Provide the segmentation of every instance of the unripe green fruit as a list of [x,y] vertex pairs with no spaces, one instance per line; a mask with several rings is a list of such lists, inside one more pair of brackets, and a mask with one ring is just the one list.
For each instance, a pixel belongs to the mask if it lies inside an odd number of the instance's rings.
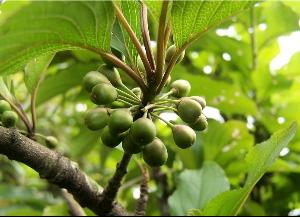
[[201,105],[201,106],[203,110],[206,106],[206,101],[203,97],[199,96],[191,96],[190,98],[196,101]]
[[120,109],[113,111],[111,115],[109,120],[108,125],[111,131],[112,132],[118,134],[124,132],[130,128],[133,122],[133,118],[129,110],[127,109]]
[[168,154],[167,150],[165,146],[161,140],[157,138],[155,138],[151,143],[147,144],[143,150],[143,158],[146,163],[150,166],[153,167],[157,167],[162,166],[166,162],[168,158]]
[[141,146],[145,145],[149,143],[155,138],[156,134],[156,128],[153,122],[150,119],[143,117],[138,119],[131,125],[130,132],[129,132],[132,139],[136,144]]
[[97,71],[91,71],[84,76],[83,81],[84,88],[85,88],[87,92],[91,92],[94,87],[99,84],[104,83],[110,84],[110,81],[102,74]]
[[95,104],[100,105],[105,105],[110,104],[115,101],[118,95],[117,91],[116,90],[112,85],[104,83],[103,83],[96,85],[92,90],[91,95],[91,99]]
[[196,139],[196,134],[192,128],[188,126],[184,125],[175,125],[172,129],[173,138],[177,146],[183,149],[185,149],[193,145]]
[[114,148],[114,147],[118,146],[121,142],[121,137],[116,134],[112,134],[108,126],[106,126],[103,130],[101,136],[102,143],[108,147]]
[[122,144],[122,146],[124,150],[125,151],[131,154],[136,154],[141,152],[143,147],[134,143],[133,140],[132,140],[130,135],[128,135],[123,139]]
[[54,148],[58,146],[58,141],[55,137],[51,136],[47,136],[45,140],[46,144],[47,147],[50,148]]
[[135,89],[134,87],[131,91],[139,98],[141,98],[142,94],[141,88],[137,87]]
[[11,106],[10,105],[7,101],[3,100],[0,100],[0,115],[4,113],[6,111],[7,111],[11,110]]
[[208,125],[208,123],[206,118],[202,113],[195,123],[189,124],[190,127],[197,131],[202,131],[206,129]]
[[99,70],[101,74],[105,75],[112,85],[116,87],[120,87],[123,84],[119,73],[117,69],[115,68],[111,68],[106,65],[103,65],[100,70]]
[[171,85],[171,87],[174,91],[173,95],[178,98],[183,97],[188,95],[191,89],[191,86],[189,82],[185,80],[180,80],[182,79],[174,81]]
[[[166,61],[167,63],[170,62],[173,56],[176,52],[176,47],[175,45],[171,45],[167,50],[166,55]],[[178,63],[182,61],[185,55],[185,51],[183,51],[178,58],[176,62]]]
[[13,111],[5,111],[2,116],[2,122],[3,126],[10,128],[8,127],[14,127],[16,124],[18,120],[18,115]]
[[178,114],[183,121],[187,123],[192,123],[196,122],[196,121],[200,115],[201,115],[202,111],[201,105],[194,100],[187,97],[185,97],[181,99],[177,106]]
[[85,116],[85,124],[89,129],[94,131],[99,130],[103,128],[107,125],[109,118],[109,116],[106,108],[95,108],[95,109],[88,111]]

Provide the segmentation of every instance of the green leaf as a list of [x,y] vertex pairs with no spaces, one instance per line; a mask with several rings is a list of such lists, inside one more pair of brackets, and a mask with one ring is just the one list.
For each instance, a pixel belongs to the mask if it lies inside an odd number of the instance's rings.
[[[135,33],[140,42],[142,41],[141,30],[141,24],[140,20],[141,12],[141,4],[137,1],[129,1],[125,0],[127,1],[121,1],[120,3],[122,11],[132,29]],[[132,65],[136,65],[137,57],[138,57],[138,53],[129,35],[123,27],[121,27],[123,34],[124,41],[126,49],[130,59],[129,62]]]
[[190,209],[195,208],[203,208],[208,201],[220,193],[228,190],[230,186],[228,181],[223,170],[216,163],[212,162],[206,162],[201,170],[186,170],[180,174],[176,191],[171,196],[168,201],[172,215],[185,215]]
[[162,6],[162,2],[149,0],[142,1],[147,5],[147,9],[148,9],[150,13],[157,22],[158,22],[161,12]]
[[97,63],[76,63],[78,64],[74,64],[67,68],[63,70],[59,71],[55,74],[50,76],[45,79],[39,89],[39,91],[37,97],[37,105],[39,105],[49,100],[53,97],[66,92],[72,88],[73,88],[82,84],[82,80],[85,74],[90,71],[96,69],[98,65]]
[[250,6],[252,3],[249,1],[225,1],[227,0],[219,1],[203,1],[174,1],[171,14],[172,18],[173,35],[175,43],[178,47],[182,47],[184,44],[188,43],[192,40],[196,39],[210,28],[220,23],[225,19],[233,15],[234,15]]
[[[13,73],[23,68],[26,63],[34,58],[39,56],[64,50],[77,49],[87,49],[98,52],[110,50],[110,38],[114,16],[112,2],[96,1],[50,1],[40,2],[34,1],[19,10],[7,19],[0,27],[0,74],[6,74]],[[9,13],[4,6],[0,5],[0,9],[2,12],[0,19],[3,14]],[[2,5],[11,4],[18,4],[18,2],[9,1]]]
[[24,70],[25,75],[24,76],[24,81],[26,86],[28,90],[32,93],[38,84],[43,75],[51,62],[55,54],[46,54],[48,55],[43,55],[36,58],[35,58],[27,64]]
[[228,216],[237,215],[239,211],[245,202],[248,196],[252,190],[255,185],[259,180],[267,171],[272,165],[279,155],[280,151],[287,146],[294,136],[296,132],[297,126],[296,122],[293,122],[289,127],[285,128],[274,133],[271,138],[264,142],[257,145],[250,150],[246,158],[248,169],[248,177],[244,186],[245,187],[235,190],[231,190],[223,193],[219,195],[210,201],[204,208],[202,214],[205,216]]

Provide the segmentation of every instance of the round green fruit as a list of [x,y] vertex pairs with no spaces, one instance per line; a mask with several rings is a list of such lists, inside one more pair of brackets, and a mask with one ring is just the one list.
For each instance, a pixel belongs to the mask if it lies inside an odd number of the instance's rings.
[[173,95],[176,97],[181,98],[179,97],[184,97],[188,95],[191,89],[191,86],[189,82],[185,80],[180,80],[182,79],[178,80],[177,80],[172,83],[171,84],[171,89],[175,90],[174,91]]
[[206,129],[208,125],[208,123],[206,118],[202,113],[195,123],[189,124],[190,127],[197,131],[202,131]]
[[143,158],[144,160],[149,166],[154,167],[158,167],[163,165],[167,161],[168,155],[167,149],[161,140],[157,138],[156,137],[153,141],[146,145],[144,149],[143,150]]
[[133,142],[133,140],[132,140],[130,135],[128,135],[123,139],[122,144],[122,146],[124,150],[125,151],[131,154],[136,154],[141,152],[143,147]]
[[113,86],[118,87],[122,86],[122,80],[118,71],[116,68],[111,68],[106,65],[103,65],[100,70],[99,70],[101,74],[105,75],[110,82]]
[[188,126],[184,125],[175,125],[172,129],[173,138],[175,142],[176,145],[180,148],[185,149],[192,146],[194,143],[196,139],[196,134],[192,128]]
[[91,110],[86,113],[84,121],[85,121],[85,126],[86,124],[87,128],[94,131],[99,130],[103,128],[107,125],[109,118],[109,116],[106,108],[96,108],[92,110]]
[[116,134],[112,134],[108,126],[106,126],[103,130],[101,134],[101,137],[102,143],[108,147],[113,148],[117,146],[121,143],[121,137]]
[[147,144],[151,142],[155,138],[156,134],[156,128],[154,124],[150,119],[143,117],[138,119],[131,125],[130,132],[129,132],[132,139],[136,144],[142,146]]
[[191,96],[190,98],[196,101],[201,105],[201,106],[203,110],[206,106],[206,101],[203,97],[199,96]]
[[[175,45],[171,45],[167,50],[166,55],[166,61],[167,63],[170,62],[173,56],[176,52],[176,47]],[[178,58],[176,62],[178,63],[182,61],[185,55],[185,51],[183,51]]]
[[2,118],[1,116],[3,126],[10,128],[8,127],[14,127],[16,124],[18,120],[18,114],[13,111],[5,111],[2,116]]
[[138,98],[141,98],[142,94],[141,88],[137,87],[136,87],[131,90]]
[[194,123],[198,118],[201,115],[202,111],[201,105],[194,100],[187,97],[183,97],[179,102],[177,108],[179,117],[185,122],[188,123]]
[[120,109],[113,111],[111,115],[109,120],[108,125],[111,131],[112,132],[118,134],[124,132],[130,128],[133,123],[133,118],[129,110],[127,109]]
[[99,84],[104,83],[110,84],[110,81],[102,74],[97,71],[91,71],[85,75],[83,79],[83,83],[84,87],[87,92],[91,92],[94,87]]
[[10,105],[7,101],[3,100],[0,100],[0,115],[4,113],[6,111],[7,111],[11,110],[11,106]]
[[95,104],[100,105],[105,105],[110,104],[115,101],[118,95],[117,91],[116,90],[111,84],[102,83],[97,85],[92,89],[91,95],[91,99]]

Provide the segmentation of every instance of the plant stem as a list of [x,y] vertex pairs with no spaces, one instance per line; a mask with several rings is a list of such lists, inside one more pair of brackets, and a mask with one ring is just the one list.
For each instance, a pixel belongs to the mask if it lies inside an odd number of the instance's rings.
[[[145,4],[146,3],[141,2],[142,5],[141,10],[141,20],[142,34],[144,45],[146,52],[147,57],[151,68],[152,70],[152,72],[154,72],[155,68],[154,60],[151,49],[150,40],[150,36],[148,26],[147,8]],[[152,76],[153,73],[150,74],[147,74],[148,78],[149,80],[151,75]]]
[[68,193],[66,189],[61,189],[61,192],[63,197],[66,201],[68,206],[70,215],[73,216],[86,216],[86,214],[82,208],[77,202],[77,201],[74,200],[73,196],[69,193]]
[[101,52],[100,55],[104,58],[110,61],[114,64],[120,68],[129,76],[136,82],[141,89],[142,89],[143,93],[147,93],[147,87],[142,79],[137,75],[135,71],[134,71],[127,65],[122,61],[119,59],[114,55],[109,53]]
[[162,80],[160,83],[160,84],[156,92],[156,94],[159,94],[165,85],[170,74],[172,70],[176,63],[176,62],[181,54],[185,49],[188,44],[185,45],[176,51],[172,58],[171,59],[169,64],[168,65]]
[[115,100],[123,103],[128,106],[132,106],[130,107],[134,106],[134,105],[128,102],[121,99],[119,99]]
[[250,34],[251,45],[252,55],[252,70],[256,70],[257,66],[257,53],[256,38],[256,34],[255,29],[256,25],[255,8],[253,5],[250,9],[250,26],[252,30],[252,32]]
[[140,102],[136,100],[134,100],[131,98],[125,97],[127,96],[118,95],[118,98],[122,100],[124,100],[130,103],[135,104],[140,104]]
[[38,91],[41,81],[41,79],[39,79],[36,86],[33,91],[31,98],[31,108],[32,124],[31,133],[34,134],[36,130],[37,121],[36,108],[36,99]]
[[115,4],[113,4],[114,6],[115,12],[118,19],[123,26],[127,32],[133,43],[134,44],[137,51],[138,52],[143,63],[146,71],[147,73],[151,73],[151,68],[147,58],[145,52],[142,47],[135,33],[132,29],[119,7]]
[[159,84],[161,81],[163,74],[164,63],[165,55],[165,47],[164,43],[165,39],[165,34],[166,24],[167,14],[169,1],[163,1],[162,6],[159,22],[158,32],[157,45],[157,51],[156,76],[156,84]]
[[171,89],[170,91],[162,95],[159,99],[160,100],[164,99],[173,94],[174,93],[174,89]]
[[165,50],[167,50],[167,49],[169,38],[171,34],[171,29],[170,20],[167,24],[165,32],[164,42]]
[[141,100],[135,96],[135,97],[130,94],[127,93],[117,88],[116,87],[117,92],[121,95],[123,95],[135,101],[140,102],[141,102]]
[[140,100],[140,98],[131,90],[125,85],[122,83],[122,89],[123,87],[125,91],[137,99]]
[[170,128],[173,128],[175,126],[173,124],[160,117],[161,116],[157,115],[152,112],[150,114],[155,117],[166,123]]

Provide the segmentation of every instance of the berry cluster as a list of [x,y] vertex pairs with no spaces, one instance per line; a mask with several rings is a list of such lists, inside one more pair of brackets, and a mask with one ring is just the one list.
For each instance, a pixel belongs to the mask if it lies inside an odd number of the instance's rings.
[[[196,134],[194,130],[201,131],[207,127],[207,121],[202,112],[206,104],[204,98],[197,96],[188,97],[191,87],[188,81],[184,80],[177,80],[172,83],[166,93],[158,95],[154,100],[146,105],[142,104],[143,94],[139,87],[131,89],[124,85],[116,68],[112,68],[107,65],[103,65],[96,71],[92,71],[86,74],[83,80],[84,89],[89,92],[91,101],[98,106],[85,114],[85,123],[88,128],[95,131],[102,129],[101,136],[102,143],[107,146],[112,148],[118,146],[121,142],[124,151],[133,154],[142,153],[144,161],[150,166],[155,167],[163,165],[166,161],[168,157],[167,148],[160,139],[156,137],[157,131],[154,122],[155,119],[160,119],[172,128],[173,137],[176,145],[181,148],[185,149],[193,145],[196,139]],[[161,118],[159,114],[165,111],[175,111],[181,119],[189,125],[177,124],[173,124]]]
[[18,120],[18,116],[15,112],[11,110],[11,106],[10,105],[7,101],[3,100],[0,100],[0,118],[3,126],[8,128],[12,127],[16,127],[15,126]]

